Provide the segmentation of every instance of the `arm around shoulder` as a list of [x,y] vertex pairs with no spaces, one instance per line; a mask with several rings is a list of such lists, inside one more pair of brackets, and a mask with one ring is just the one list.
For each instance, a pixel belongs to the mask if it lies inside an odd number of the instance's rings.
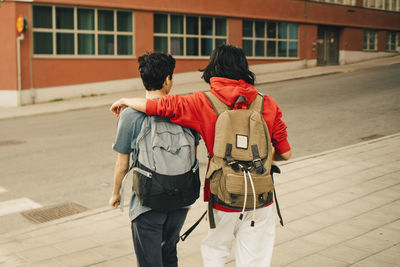
[[127,107],[131,107],[131,108],[144,113],[146,110],[146,102],[147,102],[146,98],[122,98],[114,102],[110,108],[110,110],[114,115],[119,116],[120,113]]

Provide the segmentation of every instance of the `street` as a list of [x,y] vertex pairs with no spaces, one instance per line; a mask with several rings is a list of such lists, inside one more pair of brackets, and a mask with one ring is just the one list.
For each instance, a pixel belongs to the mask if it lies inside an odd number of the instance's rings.
[[[89,209],[94,209],[107,206],[111,191],[113,170],[116,155],[111,148],[116,128],[116,120],[106,107],[14,119],[0,120],[0,167],[1,171],[0,188],[0,203],[18,199],[29,199],[34,207],[45,207],[70,202],[78,203]],[[390,66],[277,83],[258,86],[259,90],[274,97],[283,111],[283,118],[288,126],[289,139],[295,158],[305,156],[383,136],[400,132],[400,64]],[[16,230],[34,224],[18,213],[10,213],[0,215],[0,233]],[[203,145],[198,153],[202,163],[202,172],[205,172],[206,153]]]

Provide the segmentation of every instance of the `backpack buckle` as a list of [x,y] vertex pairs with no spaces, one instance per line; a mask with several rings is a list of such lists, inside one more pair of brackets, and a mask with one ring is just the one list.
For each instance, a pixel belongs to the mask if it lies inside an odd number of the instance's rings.
[[262,174],[267,170],[264,167],[260,158],[256,159],[255,158],[252,162],[257,174]]
[[239,171],[240,169],[240,165],[235,161],[227,161],[228,166],[229,166],[235,171]]

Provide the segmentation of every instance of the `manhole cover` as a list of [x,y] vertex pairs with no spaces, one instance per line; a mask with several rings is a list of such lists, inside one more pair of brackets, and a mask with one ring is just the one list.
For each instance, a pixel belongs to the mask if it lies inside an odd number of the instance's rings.
[[0,146],[6,146],[17,145],[25,143],[25,141],[19,140],[8,140],[4,141],[0,141]]
[[88,208],[78,204],[71,202],[66,203],[53,206],[40,208],[23,212],[21,214],[26,218],[33,222],[38,223],[42,223],[69,216],[86,211]]
[[362,137],[361,140],[365,141],[369,141],[374,139],[378,139],[379,138],[384,137],[384,135],[376,134],[368,136],[365,137]]

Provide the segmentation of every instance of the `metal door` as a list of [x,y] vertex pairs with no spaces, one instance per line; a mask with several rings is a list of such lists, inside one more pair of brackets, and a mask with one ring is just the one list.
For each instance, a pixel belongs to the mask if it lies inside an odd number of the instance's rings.
[[327,27],[318,27],[317,54],[317,65],[337,65],[339,62],[339,30],[335,28]]

